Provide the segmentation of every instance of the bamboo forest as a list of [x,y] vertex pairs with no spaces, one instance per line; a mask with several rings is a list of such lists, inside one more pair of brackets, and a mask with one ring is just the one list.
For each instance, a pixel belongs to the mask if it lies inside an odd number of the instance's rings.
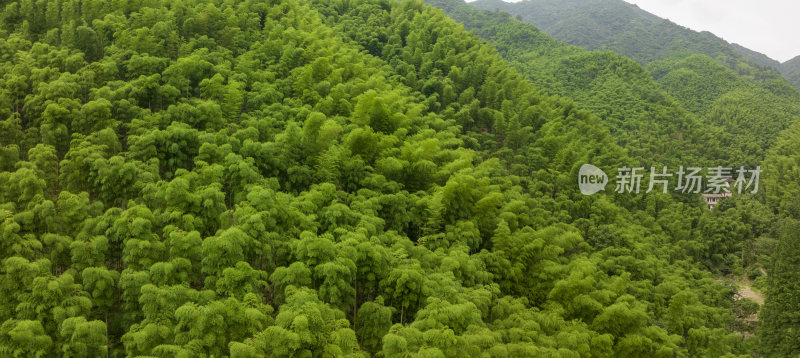
[[[361,358],[798,357],[800,347],[800,59],[781,64],[754,51],[668,22],[620,0],[539,0],[518,2],[441,0],[5,0],[0,7],[0,357]],[[578,185],[584,163],[605,173],[611,183],[623,168],[645,168],[640,190],[623,192],[611,184],[589,196]],[[697,192],[675,190],[686,167],[730,169],[719,202]],[[735,190],[738,169],[761,175],[756,189]],[[652,187],[650,167],[671,172],[663,186]]]

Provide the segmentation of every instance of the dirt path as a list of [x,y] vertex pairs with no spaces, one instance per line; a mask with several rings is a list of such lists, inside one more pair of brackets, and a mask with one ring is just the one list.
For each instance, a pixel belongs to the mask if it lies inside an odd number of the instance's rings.
[[738,295],[743,298],[750,298],[756,302],[760,305],[764,305],[764,295],[761,293],[753,291],[749,281],[742,281],[742,287],[738,290]]
[[[759,324],[758,313],[761,307],[764,303],[764,296],[762,293],[754,291],[751,286],[751,282],[747,277],[743,277],[741,281],[734,281],[738,289],[733,299],[737,301],[747,298],[752,300],[760,306],[753,312],[746,316],[741,316],[738,318],[739,324],[736,325],[740,328],[735,329],[746,338],[749,338],[753,336]],[[745,312],[741,312],[736,315],[746,314]]]

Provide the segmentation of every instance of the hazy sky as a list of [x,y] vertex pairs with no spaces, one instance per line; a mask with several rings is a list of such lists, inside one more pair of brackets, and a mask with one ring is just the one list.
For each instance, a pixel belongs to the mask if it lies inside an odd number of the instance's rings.
[[[800,22],[797,18],[800,14],[800,1],[794,0],[626,0],[653,14],[697,31],[709,31],[729,42],[736,43],[748,48],[762,53],[782,63],[800,54]],[[520,0],[503,0],[513,2]]]

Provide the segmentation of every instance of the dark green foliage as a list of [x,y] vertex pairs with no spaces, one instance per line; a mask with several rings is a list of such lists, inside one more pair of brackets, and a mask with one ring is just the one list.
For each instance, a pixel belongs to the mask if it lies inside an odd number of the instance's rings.
[[767,299],[759,317],[762,322],[760,330],[761,340],[761,352],[770,357],[787,357],[795,355],[800,349],[800,336],[796,333],[800,328],[800,310],[800,285],[798,279],[798,272],[800,272],[800,236],[797,231],[800,227],[796,222],[792,221],[785,224],[776,249],[776,253],[771,263],[768,280]]
[[798,247],[798,219],[800,219],[800,203],[796,194],[800,189],[797,179],[798,158],[800,160],[800,126],[796,121],[790,128],[784,131],[768,155],[763,165],[765,169],[764,176],[765,200],[780,219],[780,224],[777,239],[761,238],[754,243],[754,248],[757,253],[771,252],[772,256],[770,260],[765,260],[767,277],[758,277],[755,283],[766,281],[766,300],[763,308],[759,314],[761,325],[759,332],[761,342],[759,352],[767,357],[787,357],[795,355],[800,347],[800,338],[797,334],[799,320],[797,314],[800,310],[800,300],[798,284]]

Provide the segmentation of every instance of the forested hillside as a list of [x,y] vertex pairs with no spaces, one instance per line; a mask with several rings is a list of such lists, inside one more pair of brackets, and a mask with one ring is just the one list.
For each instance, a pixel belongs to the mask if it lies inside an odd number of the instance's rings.
[[[712,136],[702,153],[713,159],[729,158],[747,163],[760,163],[764,167],[765,195],[756,197],[734,197],[717,206],[709,220],[721,221],[725,218],[749,222],[744,232],[729,226],[721,231],[727,236],[747,235],[740,243],[746,275],[766,291],[766,304],[760,312],[761,326],[757,331],[760,342],[758,354],[768,357],[791,357],[800,352],[800,341],[794,332],[799,329],[800,288],[797,274],[800,270],[797,251],[800,244],[798,229],[800,189],[797,185],[800,147],[797,93],[767,71],[742,65],[742,60],[713,50],[713,44],[684,30],[684,38],[678,42],[657,42],[670,37],[669,23],[641,26],[654,18],[630,5],[611,2],[575,2],[529,1],[513,4],[482,0],[474,4],[478,7],[505,9],[523,18],[551,29],[554,36],[565,36],[566,41],[591,48],[612,48],[647,64],[645,68],[678,105],[697,117],[701,128],[698,132]],[[617,107],[612,104],[600,104],[599,98],[626,98],[619,90],[603,97],[602,91],[586,91],[587,83],[614,83],[613,79],[596,75],[606,61],[593,61],[583,67],[592,69],[589,76],[552,77],[575,71],[573,58],[578,51],[550,40],[535,28],[522,25],[508,13],[494,11],[476,12],[460,1],[431,0],[497,47],[503,55],[541,86],[576,98],[577,102],[594,110]],[[765,66],[780,69],[788,81],[799,87],[793,71],[796,58],[783,64],[734,44],[734,49],[748,59]],[[637,29],[637,35],[622,34],[618,31],[602,32],[609,24]],[[666,35],[660,39],[649,38],[647,27],[663,29]],[[614,53],[599,51],[593,53],[595,58],[614,58]],[[581,83],[580,89],[564,90],[564,83]],[[644,52],[649,47],[659,50],[651,58]],[[628,115],[629,122],[638,123],[639,117]],[[617,5],[626,8],[605,13]],[[590,25],[570,27],[581,22]],[[727,148],[717,152],[713,148]]]
[[602,49],[609,49],[631,58],[642,64],[670,57],[676,52],[687,52],[709,56],[738,74],[752,78],[759,84],[773,82],[780,79],[781,65],[767,59],[763,55],[735,44],[731,44],[709,32],[697,32],[656,16],[622,0],[533,0],[511,3],[500,0],[478,0],[469,4],[478,8],[491,11],[500,10],[506,11],[538,27],[556,39],[591,50]]
[[492,11],[501,10],[520,16],[522,20],[535,25],[558,40],[592,50],[599,49],[611,49],[641,63],[646,63],[666,57],[676,51],[687,51],[703,54],[718,60],[731,62],[731,65],[744,68],[751,64],[731,44],[709,32],[697,32],[647,12],[635,5],[621,0],[532,0],[513,3],[500,0],[478,0],[470,4],[480,9]]
[[744,165],[757,166],[780,132],[800,117],[800,97],[794,89],[782,87],[777,94],[753,84],[706,56],[679,53],[667,60],[653,62],[645,69],[629,59],[610,51],[588,51],[556,41],[532,26],[515,19],[504,12],[477,11],[461,0],[432,0],[431,4],[446,10],[450,16],[459,21],[495,46],[503,56],[541,88],[551,93],[571,97],[581,106],[597,114],[611,130],[614,138],[634,156],[649,162],[674,164],[685,163]]
[[[0,15],[0,240],[0,355],[15,357],[597,357],[751,356],[758,343],[745,319],[754,308],[734,299],[735,288],[715,275],[743,270],[754,261],[746,243],[770,234],[758,204],[736,199],[710,214],[699,202],[659,193],[581,195],[575,183],[580,165],[590,162],[613,174],[618,167],[650,164],[643,150],[625,150],[612,134],[633,132],[586,110],[505,61],[496,49],[435,8],[418,1],[92,0],[25,0],[5,4]],[[632,104],[641,91],[652,90],[654,105],[640,105],[651,112],[677,110],[676,124],[641,123],[661,135],[690,122],[693,115],[662,94],[634,62],[610,58],[638,81],[624,98]],[[662,147],[657,162],[674,154]],[[636,148],[629,133],[621,144]]]
[[[505,57],[519,63],[523,73],[542,78],[557,76],[553,88],[574,83],[575,88],[562,91],[594,111],[611,112],[610,108],[628,108],[627,112],[617,114],[618,120],[633,123],[656,119],[650,127],[669,126],[667,117],[684,124],[662,132],[656,143],[672,143],[677,134],[668,139],[667,133],[677,133],[702,147],[699,156],[736,165],[758,165],[781,131],[800,117],[800,93],[775,71],[754,64],[735,52],[732,46],[708,33],[697,33],[656,17],[622,1],[554,1],[542,0],[513,3],[491,0],[481,0],[469,4],[478,8],[505,10],[543,28],[545,32],[567,42],[589,49],[610,49],[646,65],[644,72],[633,64],[622,65],[627,59],[608,52],[583,52],[584,61],[575,60],[581,52],[559,44],[548,46],[566,50],[544,51],[537,38],[545,35],[534,28],[526,28],[510,17],[494,12],[465,16],[453,15],[477,30],[480,35],[507,50]],[[631,87],[633,83],[642,83],[636,88],[631,88],[630,101],[620,107],[620,88]],[[682,153],[696,152],[685,145],[677,150]],[[660,108],[640,108],[653,102],[660,103]],[[598,75],[598,68],[605,67],[611,75]],[[651,74],[657,85],[648,83],[647,73]],[[462,13],[472,13],[461,4],[460,8]],[[656,154],[661,152],[646,149],[642,152]],[[442,0],[442,5],[458,1]],[[699,155],[683,155],[691,159]],[[619,74],[631,74],[626,78]]]
[[797,276],[800,271],[800,237],[799,233],[800,213],[800,186],[797,179],[800,174],[800,123],[796,123],[782,134],[764,162],[765,174],[766,201],[776,212],[778,220],[776,224],[778,233],[775,254],[768,268],[767,300],[759,315],[762,322],[759,332],[761,339],[760,352],[769,357],[787,357],[795,355],[800,349],[800,340],[795,333],[800,327],[800,319],[797,308],[800,304],[800,286]]
[[781,64],[781,70],[784,76],[791,83],[796,87],[800,89],[800,56],[797,56]]
[[769,67],[775,69],[781,70],[781,63],[759,52],[752,50],[740,45],[735,43],[730,44],[734,49],[734,50],[747,59],[761,66]]
[[667,59],[652,62],[646,67],[666,91],[676,98],[686,109],[696,114],[703,123],[720,128],[712,135],[718,142],[729,150],[729,155],[737,162],[747,165],[755,165],[763,159],[766,152],[774,143],[780,132],[800,118],[800,92],[779,81],[760,86],[739,75],[705,55],[683,53],[674,55]]
[[567,45],[550,37],[531,25],[515,19],[505,12],[491,12],[477,10],[460,0],[434,0],[429,3],[445,10],[449,16],[458,21],[497,48],[500,54],[541,89],[549,94],[570,97],[580,106],[595,113],[611,131],[613,138],[633,156],[648,164],[660,164],[679,165],[690,162],[708,166],[715,160],[722,159],[718,148],[704,148],[708,142],[709,136],[694,115],[685,110],[661,88],[651,75],[635,62],[611,51],[590,52],[579,47]]

